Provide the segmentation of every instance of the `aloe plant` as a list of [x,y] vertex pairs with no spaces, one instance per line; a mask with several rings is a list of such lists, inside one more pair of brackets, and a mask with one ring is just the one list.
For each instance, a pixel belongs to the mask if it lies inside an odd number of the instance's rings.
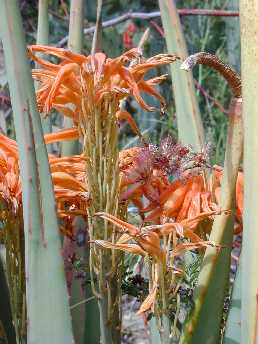
[[[47,153],[43,138],[40,116],[37,109],[31,75],[26,53],[25,39],[22,26],[22,22],[17,1],[0,0],[2,13],[1,30],[10,91],[13,109],[16,134],[19,149],[20,167],[22,182],[23,209],[25,242],[26,274],[27,320],[28,333],[27,338],[27,343],[51,343],[70,344],[73,340],[67,293],[65,282],[63,262],[60,252],[60,243],[53,190],[49,169]],[[44,198],[42,193],[44,189]]]
[[257,113],[258,105],[257,93],[258,81],[258,77],[256,72],[258,64],[256,51],[258,42],[257,30],[258,26],[258,10],[256,2],[245,0],[240,0],[240,6],[241,54],[241,60],[243,87],[243,115],[245,132],[244,143],[244,163],[245,181],[244,186],[245,190],[244,197],[244,212],[243,221],[244,225],[242,253],[242,293],[241,330],[241,342],[250,343],[257,343],[258,339],[258,266],[257,251],[258,253],[258,236],[257,231],[258,223],[257,200],[258,176],[257,163],[258,141],[257,137],[258,123]]
[[[201,117],[195,92],[192,74],[191,72],[187,74],[180,71],[180,61],[179,61],[170,66],[171,71],[173,91],[176,108],[176,113],[179,139],[184,143],[191,144],[196,151],[200,151],[204,145],[204,131],[201,119]],[[159,5],[161,13],[161,17],[167,45],[167,49],[169,53],[177,54],[180,58],[182,62],[188,55],[187,49],[180,21],[174,0],[159,0]]]
[[243,145],[243,134],[241,108],[242,103],[241,94],[241,83],[240,79],[229,66],[225,65],[215,57],[205,53],[201,53],[189,57],[183,65],[182,68],[186,69],[191,68],[197,63],[207,64],[221,72],[229,82],[232,87],[234,97],[232,101],[230,112],[224,166],[222,186],[220,194],[220,208],[231,210],[231,214],[224,213],[216,217],[213,224],[210,236],[211,241],[224,247],[219,252],[216,248],[210,247],[206,250],[194,294],[194,306],[189,319],[186,324],[179,343],[202,343],[203,338],[205,338],[205,343],[218,343],[220,336],[220,328],[223,311],[224,298],[228,285],[230,267],[231,249],[233,237],[234,221],[234,216],[236,185],[237,176],[242,157]]

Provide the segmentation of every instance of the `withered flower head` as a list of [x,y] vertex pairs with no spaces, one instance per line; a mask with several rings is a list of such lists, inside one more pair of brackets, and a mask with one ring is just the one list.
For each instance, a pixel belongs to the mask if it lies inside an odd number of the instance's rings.
[[200,173],[198,172],[203,169],[209,166],[208,161],[209,158],[208,153],[209,151],[205,148],[202,152],[198,153],[194,152],[190,145],[184,145],[171,136],[168,136],[161,140],[160,145],[150,145],[149,148],[153,155],[153,161],[154,167],[163,171],[166,175],[176,177],[180,179],[185,178],[185,171],[191,170],[191,175]]

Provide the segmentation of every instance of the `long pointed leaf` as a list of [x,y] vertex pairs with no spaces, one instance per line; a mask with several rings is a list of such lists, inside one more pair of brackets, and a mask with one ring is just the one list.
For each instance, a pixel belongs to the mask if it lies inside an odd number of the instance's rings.
[[[71,0],[70,11],[69,34],[68,45],[68,49],[76,53],[81,53],[83,45],[83,29],[84,7],[84,0]],[[79,143],[77,139],[76,141],[64,142],[62,145],[62,155],[66,156],[80,153],[79,152]],[[66,117],[64,120],[64,127],[69,128],[73,126],[72,120]]]
[[93,55],[98,52],[101,52],[102,48],[102,0],[97,0],[97,9],[96,24],[93,38],[92,45],[91,54]]
[[241,338],[241,278],[242,272],[241,261],[240,263],[234,283],[232,295],[231,298],[229,312],[227,320],[225,335],[224,334],[223,343],[226,344],[240,344]]
[[257,158],[258,154],[258,118],[257,114],[258,108],[258,99],[257,95],[258,83],[258,76],[257,72],[258,64],[257,56],[258,38],[257,32],[258,28],[258,7],[256,1],[242,0],[240,1],[241,57],[242,75],[243,85],[243,113],[245,133],[244,142],[244,171],[245,175],[244,190],[244,222],[242,256],[242,316],[241,314],[242,343],[257,343],[258,339],[258,312],[257,308],[258,300],[258,214],[257,208],[258,200],[258,162]]
[[[38,5],[38,17],[37,38],[37,44],[42,45],[48,45],[49,41],[49,29],[48,10],[48,6],[49,0],[39,0]],[[45,133],[50,133],[52,129],[50,116],[46,118],[42,119],[42,124],[43,132]],[[52,153],[52,145],[48,145],[47,149],[49,153]],[[38,82],[35,81],[34,83],[36,90],[37,88]]]
[[52,184],[46,148],[44,142],[40,117],[37,109],[30,68],[28,62],[21,17],[17,1],[0,0],[1,12],[1,21],[0,21],[9,85],[14,116],[14,120],[19,151],[20,164],[22,183],[23,208],[25,239],[27,309],[28,321],[28,343],[45,343],[70,344],[73,339],[71,327],[71,323],[61,250]]

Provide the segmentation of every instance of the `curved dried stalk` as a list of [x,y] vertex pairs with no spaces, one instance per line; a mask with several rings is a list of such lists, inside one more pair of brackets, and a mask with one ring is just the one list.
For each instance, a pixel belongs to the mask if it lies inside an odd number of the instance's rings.
[[241,78],[230,66],[226,64],[215,55],[208,53],[204,52],[200,52],[195,54],[188,57],[182,64],[180,68],[187,71],[192,70],[194,66],[198,64],[205,65],[219,72],[227,81],[232,90],[233,96],[236,98],[241,98]]

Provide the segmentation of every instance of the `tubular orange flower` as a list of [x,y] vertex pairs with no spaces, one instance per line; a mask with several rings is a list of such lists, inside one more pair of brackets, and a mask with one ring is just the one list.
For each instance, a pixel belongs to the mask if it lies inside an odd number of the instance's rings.
[[[29,47],[29,56],[43,68],[32,72],[33,77],[42,84],[37,94],[37,98],[40,111],[47,114],[53,108],[61,112],[66,116],[73,118],[75,125],[83,126],[82,113],[86,114],[91,112],[92,106],[98,106],[103,99],[107,97],[115,102],[114,112],[119,111],[119,104],[120,100],[129,95],[133,95],[140,105],[147,111],[156,111],[157,109],[146,104],[141,96],[141,92],[147,93],[159,100],[161,105],[161,112],[164,112],[165,102],[163,97],[155,90],[154,86],[164,80],[165,76],[158,77],[147,80],[142,79],[146,72],[151,69],[162,64],[169,64],[178,58],[174,55],[169,55],[161,54],[145,60],[137,49],[132,49],[120,56],[114,59],[107,58],[104,53],[97,53],[93,56],[87,56],[75,54],[66,50],[47,46],[34,45]],[[55,56],[62,60],[60,64],[54,64],[40,58],[34,54],[38,52],[49,54]],[[129,113],[119,112],[118,117],[127,120],[135,132],[139,131]],[[86,96],[87,102],[82,105],[81,99]]]
[[[65,157],[60,158],[52,156],[49,156],[50,168],[51,169],[53,182],[59,216],[63,218],[72,215],[86,215],[86,208],[89,203],[89,198],[86,186],[85,185],[85,157],[81,156]],[[0,195],[3,200],[8,203],[10,209],[12,209],[14,214],[15,214],[22,204],[21,191],[21,185],[18,158],[18,150],[16,142],[2,134],[0,134]],[[66,139],[74,136],[75,132],[73,129],[68,129],[60,132],[46,135],[45,140],[48,143],[55,142],[58,140]]]
[[[179,144],[169,137],[162,141],[160,147],[152,145],[141,148],[129,150],[120,153],[120,168],[122,177],[120,201],[129,200],[134,203],[139,210],[141,215],[148,213],[144,220],[146,222],[157,221],[161,223],[163,218],[170,218],[177,222],[187,219],[194,218],[203,212],[210,212],[217,209],[216,205],[212,200],[212,193],[207,187],[203,176],[203,172],[197,170],[201,167],[207,165],[205,155],[193,153],[188,147]],[[141,199],[143,195],[150,203],[145,207],[142,206]],[[179,176],[175,181],[169,182],[168,176]]]

